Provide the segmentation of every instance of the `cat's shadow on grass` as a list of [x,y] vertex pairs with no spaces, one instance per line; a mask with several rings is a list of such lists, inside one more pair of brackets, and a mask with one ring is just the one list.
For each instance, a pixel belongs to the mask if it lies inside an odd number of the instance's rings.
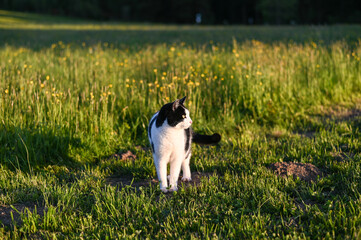
[[15,126],[5,126],[4,124],[0,126],[0,156],[1,154],[0,164],[4,167],[15,172],[19,170],[32,173],[34,171],[40,170],[50,166],[64,167],[72,169],[78,167],[80,163],[71,158],[68,154],[70,148],[77,148],[82,146],[80,139],[74,138],[64,132],[40,129],[39,128],[29,129],[22,128]]

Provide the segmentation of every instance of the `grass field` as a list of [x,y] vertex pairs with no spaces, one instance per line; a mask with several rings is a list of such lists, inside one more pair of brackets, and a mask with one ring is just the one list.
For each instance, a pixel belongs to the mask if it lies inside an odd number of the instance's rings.
[[[9,239],[29,238],[56,239],[180,238],[231,239],[269,238],[294,239],[361,239],[361,134],[359,129],[361,121],[361,25],[325,26],[186,26],[87,22],[82,20],[0,11],[0,238]],[[203,133],[220,132],[223,141],[217,146],[207,147],[194,146],[190,169],[199,177],[194,185],[185,185],[174,194],[163,194],[153,180],[156,176],[146,131],[149,119],[163,104],[187,95],[186,106],[190,109],[194,130]],[[312,183],[291,176],[282,178],[267,167],[276,162],[312,163],[324,174]],[[137,158],[123,160],[120,155],[130,150]]]

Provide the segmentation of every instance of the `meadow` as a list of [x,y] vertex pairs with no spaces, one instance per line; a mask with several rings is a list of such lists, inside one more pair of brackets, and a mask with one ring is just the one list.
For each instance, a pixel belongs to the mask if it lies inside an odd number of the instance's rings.
[[[120,239],[124,238],[175,239],[257,239],[264,238],[287,239],[361,239],[361,134],[359,130],[361,118],[361,25],[309,26],[188,26],[97,22],[4,11],[0,12],[0,239]],[[191,171],[201,176],[195,184],[184,184],[174,194],[163,194],[154,182],[156,175],[146,130],[150,117],[164,104],[187,95],[186,107],[190,110],[194,129],[201,133],[219,132],[222,136],[221,144],[205,147],[193,145]],[[277,176],[268,166],[277,162],[312,163],[324,173],[315,182],[305,182],[298,178]],[[136,157],[123,160],[120,155],[130,150]]]

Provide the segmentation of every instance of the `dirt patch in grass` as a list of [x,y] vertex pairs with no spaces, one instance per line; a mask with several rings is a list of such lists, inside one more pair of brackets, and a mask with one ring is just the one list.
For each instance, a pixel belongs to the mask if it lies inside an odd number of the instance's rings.
[[[348,106],[339,104],[340,105],[324,106],[318,106],[313,108],[312,112],[309,116],[312,122],[317,122],[325,127],[323,128],[330,130],[330,123],[338,123],[345,122],[353,124],[357,124],[357,127],[361,122],[361,98],[354,103],[350,106],[349,104]],[[317,131],[313,130],[304,131],[300,130],[293,133],[302,137],[307,138],[314,138]]]
[[335,120],[336,122],[343,121],[355,121],[359,119],[360,116],[361,118],[361,106],[355,106],[355,108],[353,108],[349,109],[341,106],[336,106],[338,105],[329,108],[321,109],[321,111],[324,117],[328,119]]
[[355,154],[351,152],[332,152],[331,155],[337,162],[344,162],[348,160],[352,160],[354,158]]
[[[34,204],[36,203],[24,203],[22,204],[14,204],[12,205],[13,207],[6,205],[0,205],[0,221],[3,225],[7,226],[11,226],[13,224],[11,214],[13,215],[13,218],[16,224],[21,224],[21,215],[18,213],[25,213],[26,215],[26,210],[28,210],[33,213],[36,207],[37,214],[38,214],[42,217],[44,216],[45,208],[46,207],[39,205]],[[15,208],[16,210],[13,209]]]
[[116,153],[108,157],[108,160],[111,159],[126,161],[127,160],[136,160],[137,156],[130,151],[128,150],[127,152],[123,153]]
[[[127,186],[131,186],[137,188],[142,187],[140,186],[147,187],[151,185],[158,185],[159,183],[157,179],[152,179],[136,180],[131,176],[112,176],[107,178],[106,179],[106,184],[108,184],[112,186],[116,186],[121,188]],[[201,183],[201,179],[204,177],[208,177],[212,175],[212,173],[193,172],[192,175],[192,181],[186,182],[181,181],[181,175],[179,178],[178,183],[178,187],[181,187],[183,183],[185,187],[192,186],[197,186]]]
[[313,164],[307,163],[283,162],[279,162],[268,165],[270,166],[268,167],[275,172],[275,174],[279,175],[283,177],[292,176],[297,179],[297,177],[302,180],[308,182],[313,182],[317,181],[318,177],[322,177],[322,172],[315,166]]

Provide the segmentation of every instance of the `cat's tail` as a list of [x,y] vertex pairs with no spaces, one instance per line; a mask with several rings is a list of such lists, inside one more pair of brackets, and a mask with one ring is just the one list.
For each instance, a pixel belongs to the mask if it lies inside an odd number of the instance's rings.
[[192,141],[192,142],[203,145],[214,145],[221,141],[221,135],[217,133],[215,133],[212,135],[204,135],[193,132]]

